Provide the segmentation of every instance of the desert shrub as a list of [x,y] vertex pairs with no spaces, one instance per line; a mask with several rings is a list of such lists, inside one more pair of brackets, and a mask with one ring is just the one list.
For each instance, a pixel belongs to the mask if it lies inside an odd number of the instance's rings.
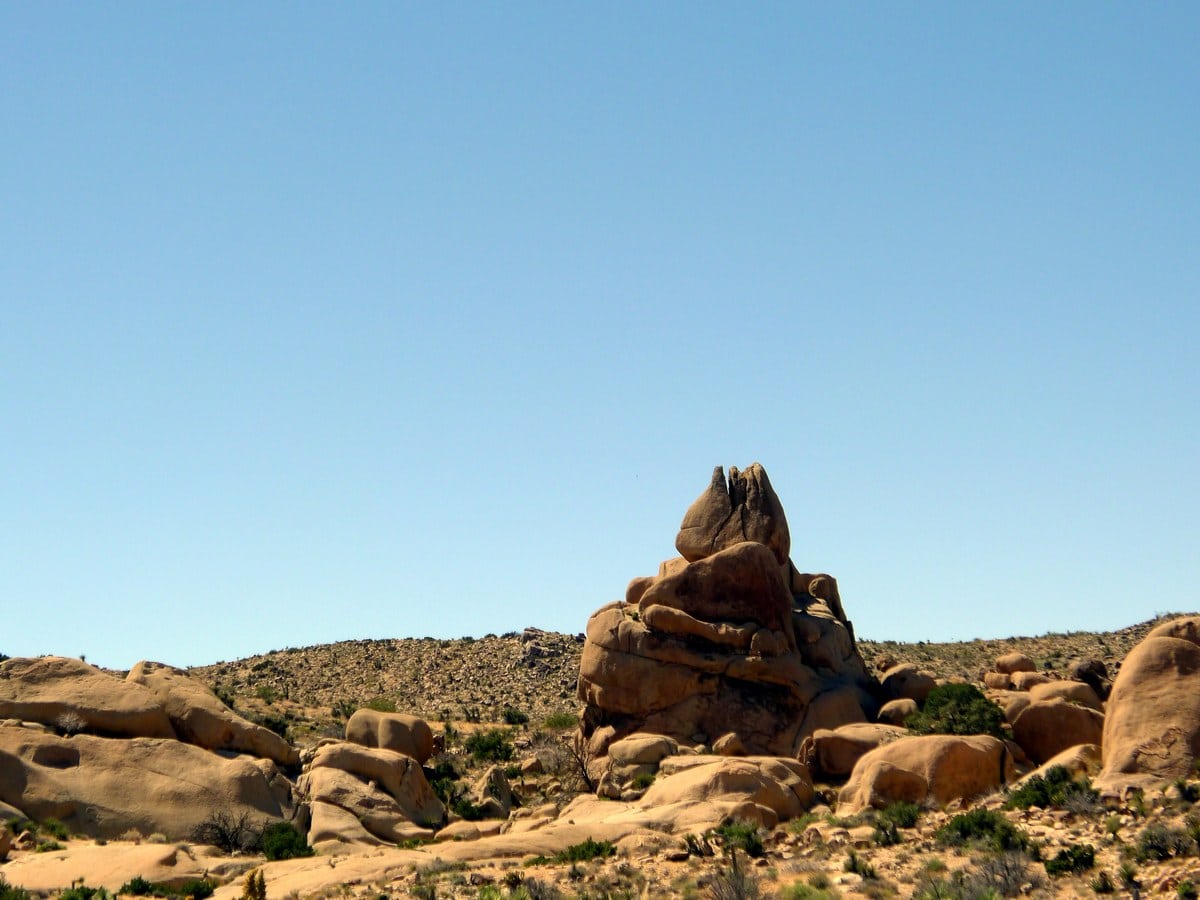
[[278,692],[272,685],[262,684],[255,687],[255,696],[265,703],[269,705],[275,702],[278,698]]
[[1107,871],[1101,871],[1089,881],[1089,886],[1095,894],[1109,894],[1115,892],[1116,887],[1111,877]]
[[85,880],[81,878],[71,883],[71,887],[59,894],[59,900],[109,900],[111,896],[106,889],[99,887],[94,888],[86,885]]
[[261,869],[256,869],[247,874],[243,888],[243,892],[241,900],[266,900],[267,895],[266,892],[265,877]]
[[1052,859],[1046,860],[1044,864],[1047,874],[1053,877],[1069,874],[1078,874],[1094,867],[1094,847],[1084,844],[1063,849]]
[[470,735],[463,744],[465,749],[476,761],[485,761],[506,762],[514,758],[515,752],[509,733],[506,729],[490,729]]
[[636,775],[632,782],[632,788],[639,790],[644,790],[648,788],[654,783],[655,779],[654,773],[648,772],[641,772]]
[[367,708],[378,712],[391,713],[397,712],[397,706],[394,700],[386,697],[377,697],[367,701],[364,705]]
[[855,850],[851,849],[843,866],[843,870],[849,873],[856,874],[866,880],[871,880],[877,878],[876,870],[865,860],[860,857]]
[[1198,894],[1197,890],[1193,882],[1189,879],[1183,879],[1177,886],[1177,896],[1182,900],[1197,900]]
[[881,819],[877,824],[873,835],[873,839],[876,844],[882,847],[886,847],[898,845],[902,842],[902,837],[895,822]]
[[343,698],[336,700],[330,708],[331,714],[334,718],[343,719],[348,719],[360,707],[355,701]]
[[307,843],[306,837],[290,822],[275,822],[263,829],[261,837],[261,848],[268,861],[273,861],[312,856],[315,852]]
[[225,811],[214,811],[193,829],[191,836],[196,843],[210,844],[228,853],[257,851],[261,846],[263,830],[261,825],[254,822],[248,812],[235,816]]
[[1010,794],[1005,804],[1005,808],[1011,809],[1035,806],[1043,808],[1065,808],[1069,805],[1095,806],[1100,794],[1092,787],[1089,779],[1074,780],[1064,766],[1054,766],[1047,770],[1045,776],[1033,776]]
[[921,809],[917,804],[903,801],[897,801],[884,808],[879,814],[879,820],[891,822],[901,828],[911,828],[915,826],[921,815]]
[[205,900],[213,895],[215,888],[215,883],[206,879],[191,879],[180,885],[174,892],[178,896],[188,898],[192,898],[192,900]]
[[907,719],[905,725],[913,734],[942,734],[975,735],[980,734],[1003,737],[1004,714],[998,705],[988,699],[978,688],[970,684],[952,683],[935,687],[927,697],[923,709]]
[[558,731],[567,730],[578,726],[578,716],[574,714],[566,712],[559,712],[547,716],[543,721],[543,726],[548,729]]
[[60,821],[54,818],[47,818],[40,823],[39,830],[53,838],[59,840],[68,840],[70,835],[68,827]]
[[1155,823],[1147,826],[1139,835],[1134,853],[1135,858],[1140,862],[1151,861],[1162,861],[1174,856],[1188,855],[1195,848],[1195,842],[1186,832]]
[[529,722],[529,718],[528,714],[515,707],[505,707],[502,713],[502,719],[507,725],[514,726],[523,725]]
[[741,820],[725,822],[714,831],[715,836],[719,837],[727,853],[731,853],[737,850],[741,850],[751,857],[760,857],[764,855],[764,846],[758,827],[755,823]]
[[1132,891],[1141,887],[1141,883],[1137,876],[1137,869],[1132,863],[1126,862],[1121,864],[1119,874],[1122,886],[1126,889]]
[[606,858],[615,854],[616,848],[612,842],[606,841],[595,841],[589,838],[578,844],[572,845],[554,857],[555,861],[562,862],[580,862],[600,858]]
[[778,895],[781,900],[834,900],[838,895],[830,890],[828,880],[823,884],[817,884],[816,875],[807,882],[796,882],[781,890]]
[[1192,804],[1200,800],[1200,786],[1196,785],[1181,777],[1174,782],[1175,787],[1181,800],[1187,804]]
[[934,834],[939,842],[953,846],[971,846],[1001,852],[1025,849],[1028,845],[1028,837],[997,811],[977,808],[954,817]]
[[1029,873],[1029,858],[1024,852],[1011,851],[986,857],[975,861],[975,866],[948,874],[940,874],[946,870],[944,866],[935,871],[927,866],[925,871],[919,876],[913,896],[918,900],[994,900],[998,897],[1018,897],[1028,884],[1036,887],[1037,879]]
[[37,842],[34,848],[34,853],[40,853],[51,852],[64,849],[64,845],[54,840],[45,840]]
[[16,887],[11,886],[7,881],[4,875],[0,873],[0,900],[32,900],[32,895],[26,890]]
[[708,896],[714,900],[755,900],[761,895],[757,880],[740,865],[736,851],[734,851],[727,866],[720,869],[713,875],[708,886]]
[[155,885],[151,882],[141,876],[136,876],[123,884],[118,890],[118,895],[148,896],[155,893]]

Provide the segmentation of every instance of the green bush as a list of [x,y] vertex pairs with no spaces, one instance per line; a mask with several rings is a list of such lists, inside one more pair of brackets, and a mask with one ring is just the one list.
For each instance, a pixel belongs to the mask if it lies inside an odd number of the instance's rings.
[[934,834],[939,842],[953,846],[969,846],[1001,852],[1027,849],[1028,837],[997,811],[979,808],[954,817]]
[[1045,808],[1062,808],[1073,802],[1083,801],[1089,803],[1096,803],[1099,798],[1099,792],[1094,789],[1086,777],[1079,781],[1073,780],[1068,770],[1062,766],[1054,766],[1047,770],[1046,775],[1032,777],[1010,794],[1005,804],[1006,809],[1027,808],[1034,806]]
[[899,801],[888,805],[879,814],[879,820],[892,823],[901,828],[911,828],[915,826],[921,815],[921,808],[916,804],[903,801]]
[[1053,877],[1069,874],[1077,874],[1086,871],[1094,866],[1094,847],[1085,844],[1071,847],[1062,850],[1051,860],[1046,860],[1044,864],[1047,874]]
[[548,729],[558,731],[564,731],[578,726],[578,716],[574,714],[566,712],[559,712],[547,716],[543,721],[543,725]]
[[82,878],[74,882],[70,888],[62,892],[59,896],[59,900],[110,900],[111,896],[103,887],[94,888],[87,886]]
[[1169,828],[1161,824],[1150,824],[1140,833],[1134,853],[1136,859],[1141,862],[1150,861],[1162,861],[1174,856],[1185,856],[1192,852],[1197,844],[1189,834],[1183,831]]
[[46,818],[39,826],[40,830],[56,840],[67,840],[70,836],[69,830],[66,825],[54,818]]
[[1004,715],[1000,707],[991,701],[977,688],[971,684],[952,683],[935,687],[928,696],[921,711],[909,717],[904,723],[911,733],[919,734],[991,735],[999,738],[1003,736]]
[[378,697],[368,700],[365,704],[365,708],[380,712],[389,713],[393,713],[397,712],[397,706],[394,700],[386,697]]
[[758,827],[755,823],[740,820],[728,822],[715,829],[714,833],[720,838],[727,852],[731,853],[736,850],[740,850],[752,857],[762,857],[765,851]]
[[261,844],[262,850],[268,861],[273,861],[312,856],[315,851],[307,843],[306,837],[290,822],[277,822],[269,825],[262,832]]
[[505,724],[512,726],[524,725],[529,722],[529,718],[528,714],[514,707],[506,707],[502,713],[502,718]]
[[578,844],[572,845],[554,857],[556,862],[580,862],[600,858],[606,858],[615,854],[616,850],[614,843],[607,841],[598,842],[589,838]]
[[215,891],[215,883],[205,879],[193,879],[183,883],[175,892],[179,897],[193,898],[193,900],[205,900],[213,895]]
[[4,875],[0,873],[0,900],[33,900],[32,895],[27,891],[23,889],[11,886],[7,881]]
[[856,874],[866,880],[872,880],[878,877],[875,868],[858,856],[855,850],[851,849],[843,866],[843,870],[849,873]]
[[515,749],[510,739],[509,732],[505,729],[490,729],[485,731],[477,732],[468,737],[464,743],[465,750],[477,761],[507,762],[515,756]]

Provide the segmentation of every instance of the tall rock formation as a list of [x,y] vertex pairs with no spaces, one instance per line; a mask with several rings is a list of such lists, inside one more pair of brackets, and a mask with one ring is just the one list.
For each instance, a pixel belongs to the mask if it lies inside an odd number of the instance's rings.
[[709,745],[732,734],[747,755],[795,756],[802,738],[816,730],[869,719],[877,709],[879,687],[857,651],[851,624],[843,611],[835,579],[827,575],[801,574],[789,559],[790,533],[783,509],[762,466],[756,463],[743,471],[731,467],[728,480],[718,466],[708,487],[686,512],[675,544],[681,556],[663,562],[656,576],[636,578],[628,585],[625,601],[604,606],[589,619],[577,693],[586,706],[581,727],[586,753],[593,759],[604,757],[611,742],[635,732],[664,734],[684,743]]

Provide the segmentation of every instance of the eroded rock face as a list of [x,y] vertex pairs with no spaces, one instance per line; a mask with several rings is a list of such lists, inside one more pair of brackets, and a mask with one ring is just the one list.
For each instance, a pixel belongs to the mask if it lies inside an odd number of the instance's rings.
[[1196,758],[1200,757],[1200,617],[1186,617],[1163,623],[1152,630],[1126,657],[1113,684],[1105,716],[1102,742],[1104,763],[1101,777],[1106,783],[1117,784],[1138,775],[1167,779],[1188,775]]
[[161,663],[140,661],[130,671],[125,681],[148,688],[161,703],[179,739],[212,750],[229,750],[271,760],[282,766],[293,766],[299,763],[298,752],[281,737],[268,729],[248,721],[225,705],[207,686],[192,678],[184,671]]
[[290,786],[268,760],[228,759],[198,747],[169,739],[118,739],[81,735],[65,738],[17,725],[0,725],[0,799],[36,820],[56,817],[76,833],[111,839],[133,828],[146,835],[160,833],[174,840],[185,839],[215,809],[237,817],[244,813],[255,821],[277,821],[290,816]]
[[603,761],[610,743],[637,732],[664,735],[684,745],[739,747],[747,755],[795,756],[802,738],[816,730],[869,719],[878,707],[878,685],[859,656],[834,578],[827,575],[802,575],[788,558],[790,536],[784,512],[760,464],[741,472],[731,469],[728,483],[719,468],[708,490],[688,509],[675,544],[682,557],[665,561],[655,576],[634,578],[626,592],[626,602],[603,607],[590,618],[580,668],[579,697],[586,704],[581,736],[590,759]]

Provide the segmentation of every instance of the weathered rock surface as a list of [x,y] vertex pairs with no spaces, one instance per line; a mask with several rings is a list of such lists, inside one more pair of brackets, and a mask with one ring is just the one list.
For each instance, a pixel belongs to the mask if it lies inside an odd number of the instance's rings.
[[699,560],[739,543],[750,541],[767,546],[779,564],[786,564],[790,551],[790,535],[782,507],[762,466],[755,462],[743,472],[731,466],[727,482],[721,467],[715,467],[709,488],[697,498],[685,513],[675,544],[681,556],[690,562]]
[[362,707],[352,714],[346,724],[346,740],[370,748],[385,749],[411,757],[423,765],[433,753],[434,739],[432,730],[425,720],[413,715],[381,712]]
[[931,673],[921,671],[913,664],[898,664],[885,672],[881,680],[882,694],[890,700],[901,699],[911,699],[921,705],[936,685],[936,680]]
[[255,821],[277,821],[289,815],[290,787],[267,760],[231,759],[180,741],[147,738],[119,739],[79,735],[68,739],[20,726],[1,725],[0,730],[0,800],[18,808],[33,819],[58,818],[74,832],[111,839],[133,828],[144,834],[161,833],[172,839],[185,839],[215,809],[237,816],[245,813]]
[[848,776],[860,758],[868,752],[882,745],[906,736],[907,732],[903,728],[882,724],[852,723],[833,730],[820,729],[804,740],[800,751],[799,758],[818,774],[838,778]]
[[1012,780],[1015,771],[1012,759],[1004,743],[989,736],[928,735],[907,737],[879,747],[860,758],[839,796],[838,815],[851,815],[873,807],[882,808],[893,802],[902,801],[943,806],[954,800],[967,800],[995,790]]
[[794,756],[802,739],[818,728],[866,720],[876,712],[878,686],[860,657],[835,582],[829,575],[802,575],[786,557],[790,541],[786,518],[763,470],[756,464],[742,473],[732,469],[728,486],[719,470],[709,488],[687,513],[676,544],[683,557],[665,561],[655,577],[635,579],[625,595],[635,603],[613,603],[591,616],[580,666],[579,697],[586,705],[581,728],[586,752],[593,759],[604,757],[611,742],[636,732],[664,735],[682,744],[713,746],[719,739],[727,752],[738,747],[750,755]]
[[1092,708],[1082,706],[1058,696],[1043,700],[1035,699],[1016,716],[1012,723],[1014,740],[1033,761],[1040,765],[1061,752],[1077,745],[1100,743],[1104,728],[1104,714]]
[[148,689],[162,706],[179,740],[211,750],[229,750],[271,760],[282,766],[294,766],[300,761],[297,751],[281,737],[268,729],[248,721],[229,708],[205,685],[192,678],[184,671],[161,663],[140,661],[130,671],[125,680]]
[[13,658],[0,663],[0,719],[11,718],[48,725],[67,732],[85,731],[106,736],[174,738],[175,734],[159,699],[144,686],[124,681],[80,660],[63,657],[41,657],[37,658]]
[[1151,630],[1144,640],[1132,650],[1121,665],[1108,700],[1102,743],[1104,762],[1100,780],[1110,784],[1128,780],[1128,776],[1149,776],[1166,779],[1187,775],[1200,754],[1200,617],[1192,616],[1165,622]]

